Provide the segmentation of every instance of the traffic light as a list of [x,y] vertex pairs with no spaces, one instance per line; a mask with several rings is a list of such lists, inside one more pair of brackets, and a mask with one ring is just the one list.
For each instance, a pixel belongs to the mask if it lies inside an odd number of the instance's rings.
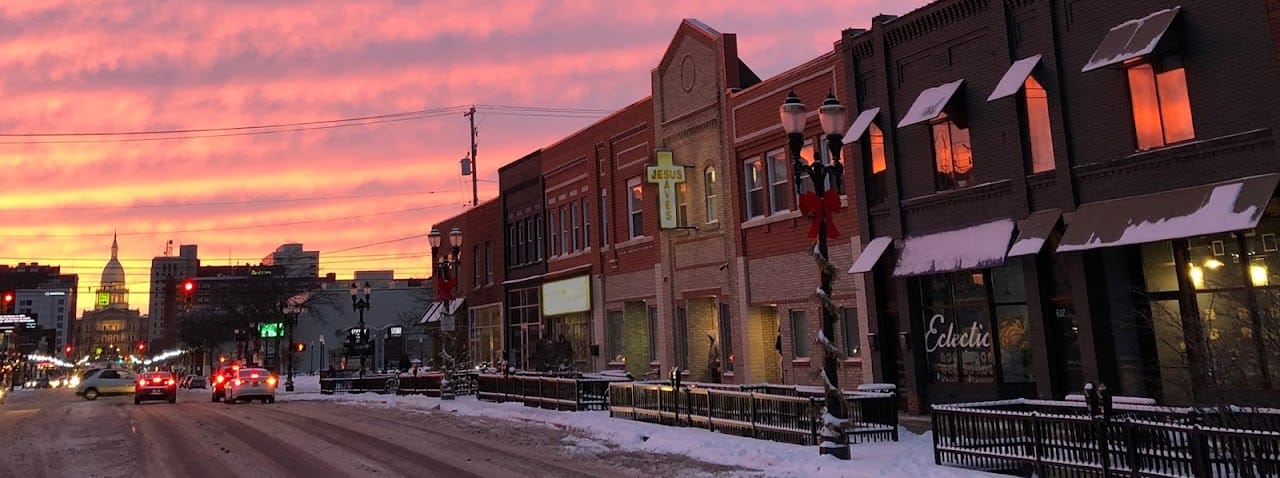
[[11,313],[14,303],[15,299],[15,295],[13,291],[4,291],[3,294],[3,313]]
[[140,341],[136,346],[137,349],[139,353],[141,353],[145,352],[146,348],[147,347],[145,342]]
[[185,279],[181,285],[181,289],[184,295],[189,296],[193,294],[195,290],[195,282],[191,279]]
[[304,342],[297,342],[293,344],[293,350],[296,352],[301,352],[305,351],[306,345]]
[[64,348],[64,353],[66,357],[70,357],[72,356],[73,348],[71,345],[66,345]]

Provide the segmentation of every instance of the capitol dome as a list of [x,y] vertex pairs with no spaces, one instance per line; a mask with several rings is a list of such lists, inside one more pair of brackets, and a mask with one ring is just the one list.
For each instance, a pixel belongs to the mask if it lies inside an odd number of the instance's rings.
[[103,288],[113,285],[124,285],[126,282],[125,273],[123,268],[117,257],[118,251],[118,244],[113,234],[112,253],[110,259],[103,271],[100,284]]

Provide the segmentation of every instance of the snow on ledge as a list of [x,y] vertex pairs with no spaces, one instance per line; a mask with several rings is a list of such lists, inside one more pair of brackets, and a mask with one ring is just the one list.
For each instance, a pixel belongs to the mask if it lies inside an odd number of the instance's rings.
[[965,228],[906,238],[896,266],[893,273],[894,277],[904,277],[954,271],[994,267],[1003,264],[1014,229],[1014,220],[1006,218]]

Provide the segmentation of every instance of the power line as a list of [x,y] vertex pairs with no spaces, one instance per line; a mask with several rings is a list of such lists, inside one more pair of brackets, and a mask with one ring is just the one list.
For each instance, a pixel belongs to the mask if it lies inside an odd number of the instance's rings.
[[[437,205],[357,215],[277,223],[250,225],[164,231],[136,232],[119,232],[118,235],[125,236],[139,236],[184,233],[238,230],[247,230],[309,224],[392,215],[455,206],[451,204]],[[118,234],[116,233],[83,233],[81,234],[0,234],[0,237],[23,238],[44,238],[55,237],[64,238],[87,237],[103,237]]]
[[[454,193],[458,191],[446,190],[434,190],[432,191],[414,191],[394,193],[364,194],[337,196],[321,196],[297,198],[274,198],[252,199],[233,201],[219,201],[184,203],[147,204],[127,205],[97,206],[64,206],[41,208],[6,208],[0,207],[0,212],[15,211],[75,210],[100,210],[146,208],[191,207],[279,203],[374,198],[387,197],[429,195],[448,193]],[[489,180],[480,180],[486,182],[497,182]]]

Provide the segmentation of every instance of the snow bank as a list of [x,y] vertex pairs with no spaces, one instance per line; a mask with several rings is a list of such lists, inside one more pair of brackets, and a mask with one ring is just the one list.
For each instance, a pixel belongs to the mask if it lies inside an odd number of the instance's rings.
[[916,477],[947,478],[997,476],[974,471],[933,465],[932,440],[930,434],[916,435],[904,429],[900,430],[901,441],[851,445],[852,460],[844,461],[818,455],[817,447],[795,445],[714,433],[703,429],[672,427],[609,417],[608,412],[561,412],[523,406],[518,403],[493,403],[477,401],[473,396],[448,401],[422,396],[396,396],[369,394],[347,395],[323,395],[308,393],[297,393],[279,397],[283,400],[319,400],[366,406],[451,412],[461,415],[545,424],[564,429],[574,434],[564,442],[575,453],[597,453],[603,451],[606,444],[630,451],[685,455],[694,459],[710,463],[759,469],[769,476],[790,477]]

